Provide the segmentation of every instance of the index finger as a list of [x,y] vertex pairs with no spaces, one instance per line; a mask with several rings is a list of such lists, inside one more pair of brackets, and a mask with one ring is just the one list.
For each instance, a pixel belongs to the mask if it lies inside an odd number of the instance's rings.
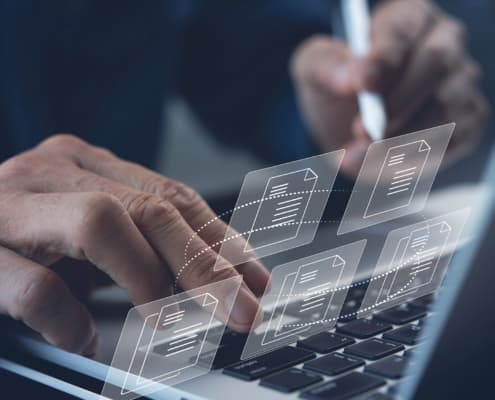
[[[183,262],[187,263],[194,255],[192,243],[198,238],[203,240],[209,245],[220,242],[227,237],[234,237],[233,242],[242,252],[245,247],[245,240],[226,224],[221,219],[222,214],[216,215],[206,202],[194,191],[185,185],[163,176],[137,164],[122,160],[105,150],[94,147],[81,142],[77,152],[71,155],[81,167],[98,175],[109,179],[139,191],[150,193],[169,202],[176,208],[187,223],[191,227],[191,231],[182,244],[182,249],[184,258]],[[243,276],[246,282],[256,295],[261,295],[270,283],[270,274],[262,264],[256,259],[235,267]],[[223,214],[227,215],[233,210],[226,210]]]

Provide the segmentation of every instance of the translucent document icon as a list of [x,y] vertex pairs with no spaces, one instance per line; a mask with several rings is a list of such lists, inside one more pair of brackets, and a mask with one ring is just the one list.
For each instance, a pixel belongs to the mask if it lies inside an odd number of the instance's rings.
[[[298,233],[301,228],[302,222],[311,199],[318,177],[311,168],[304,169],[272,177],[268,180],[254,219],[252,227],[249,233],[244,251],[251,251],[260,249],[261,247],[270,246],[297,237]],[[265,224],[269,221],[269,225]]]
[[395,271],[390,274],[391,280],[390,285],[383,285],[388,288],[386,295],[389,298],[394,295],[398,297],[410,294],[416,291],[423,286],[431,283],[438,263],[440,259],[439,255],[443,254],[451,231],[450,225],[447,222],[443,221],[428,227],[420,228],[415,230],[407,237],[400,239],[397,248],[396,256],[391,264],[397,266]]
[[276,267],[272,272],[272,289],[265,293],[261,301],[267,319],[249,335],[242,355],[242,359],[280,347],[297,340],[300,334],[308,335],[331,328],[336,322],[365,246],[366,240],[353,243],[320,253]]
[[455,124],[448,124],[433,128],[395,137],[381,141],[372,143],[369,148],[359,174],[339,228],[337,234],[343,234],[418,212],[423,209],[451,137]]
[[431,148],[426,140],[417,141],[389,148],[375,184],[369,201],[364,214],[364,218],[368,218],[409,206],[415,193],[416,188],[428,159]]
[[219,299],[235,299],[243,277],[235,277],[150,303],[132,308],[128,314],[107,377],[102,394],[110,398],[122,398],[127,400],[146,395],[204,374],[209,371],[225,325],[215,319],[215,314],[225,318],[231,311],[225,307],[225,301],[219,302]]
[[[226,234],[219,251],[221,258],[226,259],[232,264],[237,265],[256,258],[263,257],[310,243],[313,239],[335,180],[344,152],[342,150],[279,165],[251,172],[246,175],[235,207],[230,220],[230,226],[233,230],[229,230]],[[221,269],[226,264],[218,262],[214,269]],[[237,234],[231,234],[234,230]]]
[[[290,301],[292,311],[303,318],[316,320],[320,321],[325,319],[332,302],[332,299],[345,267],[346,262],[340,255],[336,254],[310,263],[301,265],[296,272],[286,275],[279,294],[278,303],[282,308],[281,313],[286,314]],[[272,313],[267,329],[263,337],[262,344],[266,345],[296,331],[302,331],[308,328],[307,326],[301,326],[289,327],[284,324],[283,318],[276,318],[276,314]],[[286,286],[290,286],[289,291]]]
[[443,216],[391,231],[388,235],[378,263],[370,281],[366,294],[358,314],[362,316],[401,303],[406,299],[413,299],[434,292],[440,284],[446,270],[452,254],[456,247],[469,213],[469,209],[464,209]]
[[[154,352],[163,355],[165,360],[159,376],[152,377],[154,380],[167,379],[177,376],[181,370],[191,367],[197,364],[206,336],[214,317],[218,303],[217,299],[209,292],[162,307],[146,352],[143,360],[135,359],[131,360],[139,363],[139,376],[137,380],[138,385],[142,382],[156,371],[155,366],[150,359],[150,352]],[[157,337],[162,329],[169,329],[172,335],[165,342],[155,345]],[[204,312],[199,313],[195,312],[198,303]],[[130,370],[136,370],[135,365],[131,364]],[[128,372],[127,379],[132,375]]]

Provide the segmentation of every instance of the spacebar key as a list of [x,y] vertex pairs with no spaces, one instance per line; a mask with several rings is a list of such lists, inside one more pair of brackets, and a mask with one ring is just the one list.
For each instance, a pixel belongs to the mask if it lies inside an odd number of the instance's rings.
[[284,347],[267,354],[235,364],[224,369],[225,374],[244,380],[250,381],[255,380],[281,370],[286,369],[315,357],[315,353],[300,348],[292,347]]
[[353,372],[340,378],[324,383],[300,394],[303,399],[318,400],[331,399],[334,400],[343,400],[361,394],[379,387],[386,384],[385,380],[361,373],[357,372]]

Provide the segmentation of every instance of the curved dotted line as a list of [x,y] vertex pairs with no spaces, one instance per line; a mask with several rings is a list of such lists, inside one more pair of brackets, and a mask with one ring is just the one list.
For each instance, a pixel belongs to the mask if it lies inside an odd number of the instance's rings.
[[302,191],[294,192],[272,196],[259,199],[242,204],[232,209],[223,212],[210,220],[206,222],[193,233],[188,240],[185,246],[184,251],[184,262],[188,261],[187,260],[187,255],[190,244],[195,237],[204,229],[211,224],[219,219],[240,209],[254,205],[266,200],[270,199],[287,197],[299,194],[315,193],[334,192],[353,192],[353,190],[341,189],[317,189],[310,191]]
[[[415,280],[416,274],[414,273],[412,278],[401,288],[391,295],[387,295],[385,299],[372,305],[347,314],[337,316],[332,318],[303,323],[289,324],[283,324],[283,326],[288,328],[295,327],[303,327],[330,322],[336,321],[340,318],[346,318],[351,317],[356,315],[373,309],[379,306],[388,302],[392,299],[396,297],[401,293],[405,291],[408,286]],[[391,270],[376,276],[363,281],[357,282],[356,286],[381,278],[397,270],[415,260],[418,252],[424,249],[425,243],[419,248],[421,249],[416,251],[414,256],[406,260],[395,268]],[[349,285],[348,288],[354,287],[353,285]],[[429,229],[429,226],[426,227]]]
[[396,292],[391,295],[388,295],[385,299],[370,306],[348,314],[340,315],[337,317],[315,321],[305,323],[289,324],[283,324],[283,326],[288,328],[295,327],[303,327],[330,322],[336,321],[340,318],[346,318],[354,316],[361,312],[365,312],[373,309],[389,301],[404,291],[405,291],[408,286],[412,283],[415,277],[413,277],[401,288]]
[[240,233],[227,237],[222,240],[216,242],[206,247],[187,260],[184,265],[180,268],[175,277],[174,284],[174,288],[177,288],[177,284],[179,279],[183,272],[192,262],[205,253],[213,248],[218,246],[229,241],[233,240],[248,234],[260,231],[293,225],[306,224],[334,223],[339,223],[341,220],[310,220],[306,221],[302,221],[262,227],[253,229]]
[[[312,294],[324,294],[336,292],[344,290],[348,290],[385,277],[394,272],[397,271],[404,266],[409,264],[409,262],[414,260],[413,256],[411,259],[405,261],[401,264],[394,268],[388,271],[364,280],[359,281],[351,284],[342,286],[332,289],[312,292]],[[307,296],[307,293],[298,293],[281,295],[277,294],[266,293],[264,296],[292,297],[302,297]]]

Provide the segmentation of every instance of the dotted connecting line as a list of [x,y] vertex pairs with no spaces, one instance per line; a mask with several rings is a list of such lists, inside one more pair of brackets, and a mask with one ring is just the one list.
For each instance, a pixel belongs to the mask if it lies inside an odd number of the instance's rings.
[[177,289],[179,277],[180,278],[186,268],[195,260],[199,257],[204,254],[208,251],[222,244],[239,238],[254,232],[262,231],[277,228],[294,225],[305,224],[335,223],[339,223],[339,220],[310,220],[306,221],[303,221],[267,226],[253,229],[240,233],[227,237],[222,240],[216,242],[204,248],[189,259],[185,263],[178,271],[176,274],[174,282],[174,289]]
[[[370,306],[360,309],[357,311],[331,318],[325,319],[309,322],[304,323],[288,324],[283,324],[283,327],[291,328],[292,327],[305,327],[314,325],[318,324],[322,324],[336,321],[340,318],[347,318],[355,316],[360,313],[372,310],[379,306],[388,302],[392,300],[403,292],[411,285],[417,275],[415,273],[414,276],[401,288],[392,294],[387,296],[384,300],[377,302]],[[396,268],[398,269],[407,264],[407,261]]]
[[341,189],[317,189],[309,191],[301,191],[271,196],[259,199],[242,204],[232,209],[223,212],[210,220],[206,222],[193,233],[190,237],[186,243],[184,250],[184,262],[187,262],[188,250],[191,243],[194,238],[203,230],[214,222],[229,214],[233,213],[233,212],[250,206],[255,205],[267,200],[272,199],[280,198],[302,194],[315,193],[338,192],[353,192],[353,190]]
[[[339,318],[347,318],[356,316],[360,313],[366,312],[375,309],[375,308],[392,300],[406,290],[412,283],[416,277],[416,273],[413,274],[412,278],[401,288],[391,295],[387,295],[385,299],[369,306],[350,313],[331,318],[303,323],[287,324],[283,324],[283,326],[288,328],[295,327],[304,327],[338,321]],[[425,244],[423,244],[415,253],[415,255],[406,260],[395,268],[371,278],[342,287],[348,289],[365,284],[365,283],[380,279],[387,276],[392,273],[409,264],[415,260],[418,253],[424,250]],[[337,288],[332,291],[336,291],[339,289],[343,290],[345,289]],[[429,226],[426,227],[429,233]]]
[[[364,284],[372,282],[388,276],[388,275],[397,271],[404,266],[409,265],[409,262],[414,260],[414,257],[409,258],[411,259],[405,261],[401,264],[396,267],[385,272],[364,280],[359,281],[351,284],[337,287],[337,288],[312,292],[311,295],[324,294],[332,293],[347,290],[364,285]],[[267,293],[263,296],[293,297],[304,297],[308,295],[307,293],[303,293],[281,294],[283,295]]]
[[[174,289],[177,289],[178,281],[184,270],[196,259],[211,249],[229,241],[234,240],[250,233],[286,226],[303,224],[340,223],[340,220],[320,220],[302,221],[290,223],[273,225],[257,228],[224,238],[224,239],[216,242],[203,249],[187,260],[188,249],[193,239],[203,230],[214,222],[227,215],[237,210],[257,204],[268,199],[281,198],[301,194],[331,192],[350,192],[349,190],[341,189],[318,189],[310,191],[301,191],[277,195],[255,200],[238,206],[232,209],[223,212],[205,223],[193,233],[186,243],[184,251],[184,259],[185,263],[179,270],[176,275],[174,283]],[[328,319],[296,324],[284,324],[285,327],[302,327],[336,321],[340,318],[347,318],[373,309],[388,302],[399,295],[406,290],[408,286],[412,284],[416,275],[414,275],[404,286],[395,293],[388,295],[385,299],[370,306],[351,313]],[[396,271],[414,259],[414,257],[395,268],[368,279],[326,291],[315,292],[314,294],[323,294],[351,289],[382,278]],[[306,294],[292,294],[287,296],[291,296],[295,297],[308,295]],[[421,213],[424,221],[427,218]],[[426,228],[429,230],[429,224]]]

